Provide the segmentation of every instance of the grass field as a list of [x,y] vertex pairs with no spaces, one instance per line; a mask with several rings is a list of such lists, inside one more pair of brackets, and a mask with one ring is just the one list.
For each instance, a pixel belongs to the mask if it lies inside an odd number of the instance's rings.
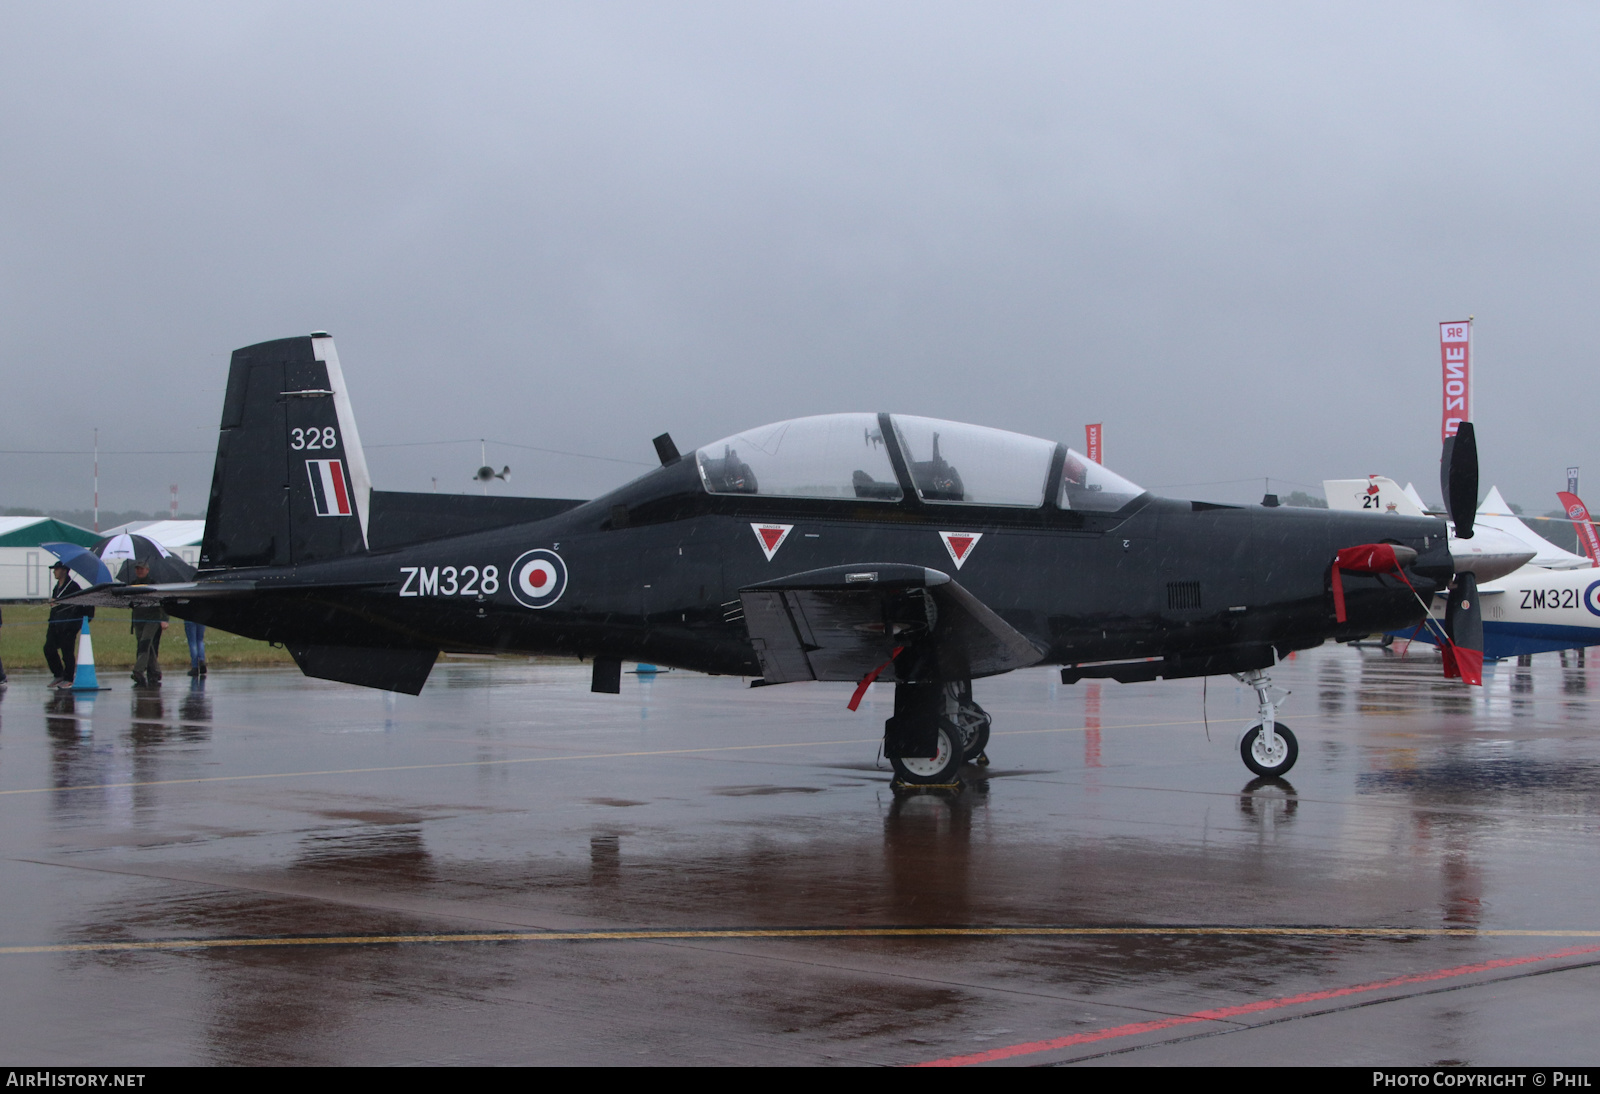
[[[42,650],[49,607],[43,603],[10,603],[0,605],[4,621],[0,629],[0,660],[8,673],[21,670],[46,668]],[[137,650],[130,629],[130,610],[99,608],[90,626],[97,669],[132,668]],[[209,627],[206,634],[208,664],[214,666],[284,664],[293,663],[286,650]],[[173,619],[162,640],[160,655],[164,672],[186,673],[189,659],[182,620]]]

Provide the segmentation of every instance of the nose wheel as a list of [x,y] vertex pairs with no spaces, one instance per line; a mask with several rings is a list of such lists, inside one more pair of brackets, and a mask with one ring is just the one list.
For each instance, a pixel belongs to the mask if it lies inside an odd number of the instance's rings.
[[1240,743],[1241,756],[1246,766],[1256,775],[1266,777],[1280,777],[1292,768],[1298,758],[1298,743],[1293,733],[1283,723],[1276,723],[1271,737],[1265,736],[1262,725],[1256,725],[1246,732]]

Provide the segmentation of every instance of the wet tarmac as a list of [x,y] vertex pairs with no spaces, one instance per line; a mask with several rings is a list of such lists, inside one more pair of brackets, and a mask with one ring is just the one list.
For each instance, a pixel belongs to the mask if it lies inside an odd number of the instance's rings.
[[590,695],[587,666],[446,661],[416,699],[304,679],[291,669],[217,673],[200,689],[170,675],[160,694],[134,693],[121,678],[91,701],[47,694],[44,677],[14,672],[0,714],[0,1052],[13,1064],[916,1064],[1593,1064],[1600,1060],[1594,1001],[1600,989],[1600,668],[1564,666],[1555,654],[1497,667],[1480,694],[1439,678],[1437,656],[1325,647],[1275,669],[1302,752],[1286,783],[1252,780],[1236,750],[1254,698],[1230,680],[1199,682],[1060,685],[1047,669],[977,683],[976,698],[996,717],[988,769],[968,768],[964,790],[896,796],[875,748],[893,693],[880,684],[851,715],[846,684],[748,689],[741,680],[676,673],[626,678],[621,696]]

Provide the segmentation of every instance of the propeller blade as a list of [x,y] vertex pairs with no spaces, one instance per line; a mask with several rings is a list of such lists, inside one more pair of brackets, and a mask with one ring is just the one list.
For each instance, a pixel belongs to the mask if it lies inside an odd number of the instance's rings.
[[1481,686],[1484,641],[1481,607],[1476,578],[1471,572],[1459,573],[1450,590],[1446,611],[1445,628],[1452,644],[1444,647],[1445,677],[1460,677],[1466,684]]
[[1471,422],[1462,422],[1455,437],[1446,439],[1441,460],[1441,485],[1446,509],[1454,524],[1455,536],[1459,539],[1470,539],[1473,535],[1473,524],[1478,501],[1479,477],[1478,457],[1474,428]]

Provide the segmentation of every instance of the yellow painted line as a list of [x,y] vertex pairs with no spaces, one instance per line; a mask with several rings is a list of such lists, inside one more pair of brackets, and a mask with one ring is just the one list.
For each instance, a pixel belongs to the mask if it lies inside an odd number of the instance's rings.
[[[837,740],[608,753],[591,753],[402,765],[219,776],[0,790],[1,796],[223,782],[337,775],[431,770],[502,765],[706,754],[740,751],[810,748],[840,745],[875,745],[881,741],[880,737]],[[1102,729],[1129,729],[1201,724],[1200,720],[1106,726]],[[1048,730],[1008,731],[1013,734],[1059,733],[1084,732],[1084,726]]]
[[95,952],[199,950],[235,948],[341,946],[473,943],[773,939],[922,938],[951,937],[981,938],[1122,937],[1291,937],[1314,938],[1342,937],[1391,938],[1600,938],[1600,930],[1338,927],[1175,926],[1171,927],[1052,927],[996,926],[992,927],[927,927],[728,929],[667,929],[464,933],[198,939],[80,943],[0,947],[0,955]]

